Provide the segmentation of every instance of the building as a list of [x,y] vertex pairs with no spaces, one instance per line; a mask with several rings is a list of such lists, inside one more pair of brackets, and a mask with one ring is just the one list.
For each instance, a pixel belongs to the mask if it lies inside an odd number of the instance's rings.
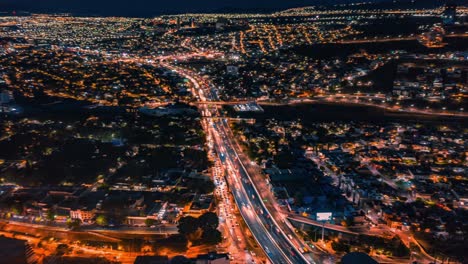
[[38,263],[37,257],[30,246],[27,241],[1,236],[0,239],[0,263],[17,264],[33,264]]
[[95,216],[95,214],[93,210],[79,209],[75,210],[70,210],[70,215],[71,219],[78,219],[82,222],[84,223],[91,222],[92,220]]
[[184,210],[184,214],[189,215],[194,217],[198,217],[205,213],[209,212],[212,208],[213,202],[213,195],[208,195],[204,194],[198,195],[198,194],[194,196],[194,198],[188,208],[188,209]]

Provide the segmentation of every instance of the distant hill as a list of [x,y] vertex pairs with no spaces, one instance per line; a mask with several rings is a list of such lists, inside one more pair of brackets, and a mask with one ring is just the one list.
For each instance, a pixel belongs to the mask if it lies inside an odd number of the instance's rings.
[[[318,5],[329,6],[335,4],[358,2],[365,2],[362,0],[175,0],[171,1],[165,0],[154,0],[150,1],[144,0],[39,0],[0,0],[0,11],[13,11],[11,10],[46,13],[71,13],[77,15],[123,16],[148,17],[164,14],[175,13],[198,12],[249,12],[253,11],[258,12],[270,12],[288,8],[305,6]],[[401,6],[418,7],[425,6],[430,7],[444,4],[444,0],[366,0],[366,2],[381,3],[380,5],[387,7],[392,7]],[[468,0],[459,0],[460,4],[467,3]]]

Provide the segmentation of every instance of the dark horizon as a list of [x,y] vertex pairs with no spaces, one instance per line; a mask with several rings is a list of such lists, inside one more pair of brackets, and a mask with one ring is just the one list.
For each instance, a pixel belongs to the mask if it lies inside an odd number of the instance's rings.
[[[125,16],[134,17],[148,17],[165,14],[208,12],[246,12],[250,11],[263,12],[269,12],[284,9],[312,5],[328,5],[357,2],[363,2],[360,0],[294,0],[282,1],[260,0],[209,0],[195,1],[191,0],[161,1],[156,0],[155,2],[149,3],[143,0],[135,0],[131,1],[123,0],[102,0],[98,2],[94,0],[73,0],[69,1],[55,0],[46,0],[42,1],[28,0],[0,0],[0,11],[8,12],[17,11],[21,11],[41,13],[69,13],[77,15]],[[443,3],[443,0],[421,0],[413,2],[414,5]],[[396,5],[392,0],[370,0],[376,3],[385,2],[389,5]],[[398,2],[412,2],[409,0],[401,0]]]

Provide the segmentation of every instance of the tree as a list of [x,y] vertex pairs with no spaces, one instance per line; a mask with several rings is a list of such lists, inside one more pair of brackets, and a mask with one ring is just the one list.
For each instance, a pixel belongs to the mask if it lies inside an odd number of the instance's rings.
[[55,219],[55,212],[51,210],[48,210],[46,214],[46,219],[50,221],[54,221]]
[[158,240],[154,243],[156,243],[156,247],[161,248],[166,248],[172,251],[177,252],[185,252],[187,249],[187,245],[188,241],[186,237],[185,236],[180,234],[176,234],[168,237],[164,239]]
[[350,245],[340,242],[338,242],[332,241],[331,245],[333,250],[334,250],[338,252],[349,252],[350,250]]
[[19,215],[23,213],[23,207],[19,204],[16,204],[12,205],[10,209],[12,214]]
[[353,226],[354,222],[352,218],[351,217],[347,217],[345,220],[347,228],[348,227]]
[[183,153],[184,155],[184,159],[188,165],[192,168],[200,171],[206,169],[210,165],[209,163],[208,156],[205,150],[197,150],[189,148],[185,149]]
[[187,188],[192,192],[194,192],[202,194],[206,194],[211,193],[213,192],[215,187],[213,182],[211,181],[207,181],[200,179],[189,179],[187,182]]
[[303,192],[297,191],[294,196],[294,204],[299,207],[301,207],[303,204],[304,197],[302,193]]
[[68,254],[71,250],[67,244],[59,244],[56,249],[56,254],[60,256],[65,255],[63,254]]
[[179,158],[178,154],[175,153],[174,149],[167,147],[161,147],[153,150],[152,155],[150,159],[150,163],[153,169],[157,170],[176,167],[178,166],[177,161]]
[[222,237],[221,232],[216,229],[212,229],[211,228],[204,230],[204,231],[202,235],[202,241],[206,244],[214,245],[219,243],[222,241]]
[[290,168],[295,160],[293,153],[289,150],[282,150],[284,151],[280,151],[274,158],[274,161],[277,166],[281,169],[285,169]]
[[66,223],[68,228],[74,230],[74,229],[78,229],[80,227],[81,223],[82,222],[78,219],[68,219]]
[[191,233],[186,236],[188,240],[192,242],[197,244],[201,241],[203,233],[203,229],[199,228],[198,228],[193,232]]
[[328,133],[328,130],[325,128],[320,126],[316,128],[316,135],[319,139],[322,143],[323,141],[323,140]]
[[199,218],[196,218],[189,216],[181,218],[179,221],[178,229],[180,234],[184,236],[188,239],[193,242],[201,242],[212,245],[219,243],[222,239],[221,233],[217,229],[219,222],[218,216],[215,213],[209,212],[202,214]]
[[446,221],[445,227],[447,232],[452,235],[455,234],[456,231],[459,230],[460,227],[463,226],[461,223],[456,221],[452,218],[448,218]]
[[155,224],[155,220],[153,219],[148,218],[145,220],[145,224],[148,228],[149,227]]
[[404,257],[409,255],[410,253],[409,249],[401,242],[400,242],[396,249],[395,248],[394,255],[397,257]]
[[197,231],[199,227],[199,224],[198,219],[191,216],[186,216],[188,217],[184,217],[179,220],[178,228],[178,232],[183,235],[186,236],[187,236]]
[[198,218],[199,225],[203,230],[210,229],[214,229],[218,228],[219,223],[219,219],[217,215],[215,213],[211,212],[206,212],[208,213],[205,213]]
[[101,226],[106,226],[108,224],[108,220],[106,216],[104,215],[98,215],[96,218],[96,223]]

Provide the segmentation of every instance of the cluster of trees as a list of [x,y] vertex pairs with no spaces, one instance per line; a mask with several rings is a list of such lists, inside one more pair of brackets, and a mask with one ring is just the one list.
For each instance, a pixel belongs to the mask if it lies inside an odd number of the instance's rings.
[[185,179],[184,182],[189,190],[194,193],[205,194],[211,193],[214,191],[215,187],[214,183],[210,180],[211,181],[206,181],[202,179]]
[[68,228],[72,229],[73,230],[79,229],[81,225],[81,221],[78,219],[68,219],[66,223]]
[[358,247],[365,251],[369,254],[371,247],[378,250],[380,249],[384,254],[392,256],[401,257],[406,257],[410,255],[410,250],[404,245],[400,239],[396,237],[392,239],[387,239],[380,237],[374,236],[360,235],[357,239],[349,241],[333,241],[331,245],[334,250],[338,252],[350,252],[351,247]]
[[179,222],[178,229],[179,233],[184,236],[190,241],[195,244],[207,244],[212,245],[220,243],[222,240],[221,232],[217,230],[219,224],[219,220],[217,214],[210,212],[208,212],[197,218],[190,216],[185,217],[181,218]]
[[69,254],[72,250],[67,244],[59,244],[56,249],[56,255],[61,256],[66,255],[64,254]]
[[286,169],[291,168],[296,159],[293,154],[291,150],[287,148],[280,151],[278,153],[275,157],[274,155],[274,163],[281,169]]
[[206,150],[201,150],[186,148],[183,152],[183,161],[186,167],[194,169],[198,171],[201,171],[206,169],[212,166],[213,165],[211,161],[209,161],[208,156]]
[[156,241],[154,247],[160,250],[167,249],[171,251],[176,252],[185,253],[187,249],[187,244],[188,242],[186,237],[180,234],[176,234]]
[[96,218],[95,222],[97,222],[95,223],[101,226],[107,226],[108,224],[108,220],[106,216],[104,215],[98,215]]
[[205,141],[205,137],[200,122],[197,121],[198,114],[195,110],[193,114],[189,113],[182,118],[179,116],[168,116],[158,117],[156,120],[154,117],[142,115],[137,119],[133,120],[129,118],[129,123],[133,121],[136,126],[126,127],[122,129],[122,136],[127,139],[130,144],[143,144],[170,145],[174,146],[181,145],[203,145]]

